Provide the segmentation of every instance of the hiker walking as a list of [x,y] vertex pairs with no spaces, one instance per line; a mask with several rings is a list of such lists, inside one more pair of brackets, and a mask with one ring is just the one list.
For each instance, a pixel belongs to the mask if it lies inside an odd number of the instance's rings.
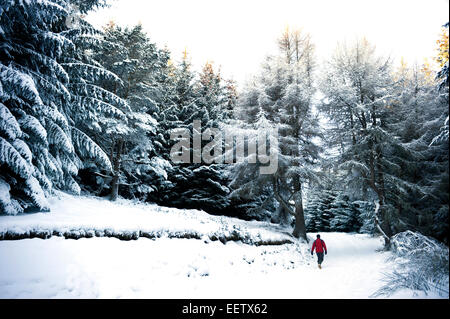
[[321,262],[322,264],[324,257],[324,253],[326,256],[327,252],[327,249],[324,241],[320,239],[320,235],[318,233],[317,238],[312,245],[311,254],[312,256],[315,249],[318,259],[318,266],[321,270]]

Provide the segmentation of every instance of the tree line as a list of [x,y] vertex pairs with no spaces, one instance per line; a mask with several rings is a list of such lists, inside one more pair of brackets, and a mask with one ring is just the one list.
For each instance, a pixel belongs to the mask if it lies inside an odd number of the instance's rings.
[[[173,62],[169,50],[158,48],[140,26],[122,27],[112,22],[99,31],[81,18],[70,24],[74,4],[82,14],[105,5],[105,1],[52,0],[48,1],[1,1],[0,8],[0,207],[2,213],[12,215],[50,209],[46,199],[56,190],[79,194],[84,193],[116,199],[120,196],[179,208],[202,209],[209,213],[268,221],[293,226],[293,236],[306,239],[306,231],[334,231],[382,233],[388,247],[392,236],[408,228],[448,243],[448,23],[438,45],[437,59],[442,69],[437,73],[425,65],[395,65],[390,58],[378,54],[375,47],[364,38],[349,44],[341,43],[323,65],[315,57],[313,39],[305,31],[285,29],[278,41],[279,52],[263,60],[260,72],[239,91],[233,81],[225,79],[212,63],[206,63],[200,72],[195,73],[186,50],[179,62]],[[262,175],[259,171],[261,165],[248,159],[229,166],[220,160],[209,163],[176,163],[171,160],[171,149],[176,142],[170,137],[174,129],[186,128],[194,134],[193,120],[201,121],[202,128],[254,132],[269,128],[278,130],[278,144],[269,144],[269,152],[278,156],[278,168],[275,174]],[[197,150],[191,145],[188,153],[193,154]]]

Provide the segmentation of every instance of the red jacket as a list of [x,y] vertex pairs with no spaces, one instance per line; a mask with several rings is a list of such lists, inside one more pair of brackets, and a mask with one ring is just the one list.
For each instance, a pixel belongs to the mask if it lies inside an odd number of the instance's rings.
[[318,240],[315,240],[312,246],[311,253],[313,253],[315,248],[317,253],[323,253],[325,251],[326,254],[327,250],[327,249],[324,241],[320,239],[316,239]]

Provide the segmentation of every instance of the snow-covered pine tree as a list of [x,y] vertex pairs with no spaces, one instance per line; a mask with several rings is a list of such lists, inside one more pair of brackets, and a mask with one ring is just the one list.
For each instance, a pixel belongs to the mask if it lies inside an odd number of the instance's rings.
[[305,219],[306,231],[309,232],[316,232],[320,231],[319,227],[320,223],[320,213],[323,209],[322,204],[319,197],[317,196],[316,198],[315,193],[311,192],[309,193],[308,194],[309,198],[308,199],[305,206]]
[[[164,205],[177,207],[202,209],[213,214],[230,214],[227,210],[229,204],[227,182],[227,178],[222,165],[214,162],[210,164],[203,161],[199,163],[193,163],[193,125],[196,120],[201,122],[202,131],[213,127],[217,128],[222,120],[222,114],[219,109],[226,104],[219,101],[224,97],[215,95],[223,91],[217,91],[222,85],[220,77],[213,72],[212,68],[207,68],[208,72],[201,76],[204,80],[201,84],[192,70],[190,59],[185,49],[182,59],[178,65],[173,65],[170,74],[173,83],[171,88],[167,90],[171,98],[163,108],[159,118],[160,137],[161,145],[164,149],[164,159],[171,161],[170,152],[177,141],[171,139],[171,133],[177,129],[187,129],[189,133],[189,153],[190,163],[171,163],[171,168],[167,171],[168,181],[156,192],[151,195],[151,200]],[[202,141],[202,148],[210,141]],[[211,77],[211,84],[206,79],[207,75]],[[213,87],[208,89],[209,84]]]
[[219,70],[215,71],[212,62],[206,62],[199,76],[199,78],[196,84],[196,90],[198,98],[197,103],[200,108],[204,108],[208,111],[210,119],[213,122],[207,124],[208,127],[218,127],[218,123],[229,118],[230,114],[227,103],[230,101],[225,91],[226,87]]
[[[266,58],[261,74],[257,79],[259,89],[243,94],[249,97],[251,104],[246,107],[241,107],[241,112],[247,109],[250,113],[246,116],[250,119],[257,114],[258,119],[265,119],[259,123],[268,123],[270,127],[278,129],[279,148],[270,151],[278,153],[278,169],[275,174],[261,177],[256,179],[252,176],[243,180],[238,188],[258,182],[261,186],[269,184],[274,197],[287,213],[295,217],[294,236],[306,240],[306,231],[303,207],[303,184],[308,181],[313,181],[317,176],[317,172],[313,170],[312,166],[319,157],[319,148],[313,141],[314,137],[320,136],[317,117],[312,113],[312,97],[314,93],[312,73],[314,65],[313,60],[313,48],[308,35],[295,31],[291,33],[287,30],[280,40],[280,55]],[[239,176],[248,168],[243,165],[237,165],[234,175]],[[248,180],[253,178],[253,182]]]
[[[266,165],[255,159],[255,154],[250,153],[248,143],[257,144],[258,135],[266,134],[266,152],[271,155],[278,152],[277,145],[270,140],[274,130],[274,126],[267,120],[258,103],[258,96],[255,101],[251,101],[246,98],[247,95],[244,92],[238,100],[237,110],[241,117],[234,120],[224,127],[225,132],[232,134],[236,137],[236,140],[226,154],[238,154],[238,148],[244,151],[244,159],[237,160],[235,164],[228,166],[230,181],[229,187],[233,190],[230,194],[230,199],[237,209],[242,209],[240,216],[244,218],[250,217],[260,220],[268,220],[285,225],[290,224],[291,220],[290,216],[281,205],[279,205],[274,196],[273,187],[273,178],[272,174],[261,174],[261,169]],[[252,107],[260,111],[256,116],[252,117]],[[247,103],[253,103],[257,104],[254,107]]]
[[328,115],[331,122],[338,123],[339,130],[334,131],[334,142],[341,145],[341,154],[337,157],[339,170],[347,172],[345,184],[353,193],[358,192],[362,200],[367,201],[376,200],[380,206],[375,217],[376,228],[385,238],[386,247],[389,247],[390,237],[404,228],[405,205],[411,192],[421,192],[420,188],[417,184],[409,182],[406,172],[411,166],[409,162],[414,158],[414,150],[407,143],[402,143],[395,125],[398,121],[399,111],[397,93],[392,73],[390,60],[377,55],[373,46],[368,43],[365,38],[354,43],[350,48],[341,44],[336,51],[323,75],[321,88],[327,98],[322,108]]
[[401,218],[405,230],[414,230],[444,241],[448,219],[448,140],[435,138],[441,134],[442,124],[448,116],[448,101],[439,89],[439,83],[434,80],[434,76],[419,66],[408,67],[404,65],[396,74],[398,81],[396,87],[396,98],[393,104],[396,116],[389,126],[390,131],[396,132],[399,138],[409,149],[407,165],[403,165],[403,178],[417,187],[409,189],[408,195],[397,198],[398,206],[401,210]]
[[449,156],[448,152],[449,146],[449,116],[448,112],[449,98],[449,21],[444,26],[443,40],[439,41],[439,56],[438,60],[441,64],[441,70],[438,71],[437,78],[439,85],[438,89],[440,98],[442,114],[445,119],[437,135],[433,139],[430,146],[437,146],[440,151],[440,156],[442,163],[447,169],[441,170],[439,175],[440,183],[435,185],[435,189],[439,192],[441,205],[440,207],[433,217],[433,231],[434,237],[441,239],[448,245],[449,241],[448,237],[449,223],[449,196],[448,192],[449,186]]
[[439,86],[440,90],[444,90],[444,92],[446,87],[448,95],[449,79],[449,21],[442,26],[442,31],[440,39],[438,39],[437,44],[438,45],[437,49],[438,55],[437,53],[436,61],[439,65],[441,69],[439,71],[437,75],[437,79],[439,82]]
[[239,94],[235,114],[235,118],[248,124],[256,123],[260,114],[262,110],[261,99],[259,98],[263,96],[263,92],[261,88],[257,78],[255,78],[247,82],[246,82],[244,87]]
[[376,229],[375,214],[375,207],[374,202],[370,201],[356,200],[351,203],[357,212],[358,218],[358,222],[361,226],[359,230],[360,233],[370,234],[374,234],[378,232]]
[[[303,208],[303,189],[307,182],[314,182],[319,174],[312,168],[319,157],[319,147],[314,141],[315,137],[320,137],[320,131],[318,125],[318,120],[312,109],[312,98],[315,90],[312,84],[313,80],[314,59],[313,58],[314,48],[307,33],[303,33],[297,30],[290,31],[286,30],[280,39],[279,44],[281,55],[268,60],[265,67],[266,72],[262,75],[262,81],[265,85],[267,116],[277,125],[279,132],[279,143],[280,147],[278,175],[275,179],[274,188],[276,200],[295,217],[294,236],[306,239],[306,233]],[[279,192],[282,188],[288,193],[294,204],[292,208],[288,199]]]
[[82,19],[76,29],[67,22],[74,15],[73,4],[79,5],[80,12],[84,13],[95,7],[103,5],[103,1],[52,1],[1,1],[0,6],[0,141],[1,189],[0,208],[2,213],[15,214],[32,210],[48,210],[48,205],[45,198],[54,188],[79,193],[80,189],[73,177],[82,165],[79,155],[95,156],[97,160],[107,167],[111,165],[103,152],[91,139],[74,128],[72,119],[67,115],[65,106],[69,105],[72,97],[69,85],[72,79],[66,67],[66,62],[71,59],[71,63],[76,63],[76,43],[71,39],[70,34],[82,34],[86,32]]
[[[196,198],[196,202],[204,209],[215,214],[222,214],[229,215],[234,213],[228,211],[230,205],[230,201],[228,195],[230,191],[228,187],[229,180],[226,168],[226,164],[223,164],[223,156],[220,154],[211,164],[205,161],[204,147],[212,142],[215,136],[211,136],[208,140],[202,140],[202,164],[198,167],[194,164],[191,169],[194,174],[196,184],[187,191],[184,196],[192,202],[192,198]],[[221,75],[220,70],[215,70],[212,63],[206,62],[195,83],[194,88],[195,88],[197,112],[193,111],[190,121],[195,120],[201,120],[202,130],[204,132],[209,129],[219,129],[223,123],[227,121],[231,115],[229,111],[229,98],[225,89],[225,83]],[[190,124],[189,127],[193,133],[194,128]]]
[[322,189],[319,188],[308,191],[308,199],[305,206],[305,219],[307,231],[312,232],[337,231],[337,228],[333,227],[332,222],[335,217],[333,209],[333,204],[336,198],[336,192],[331,189]]
[[80,123],[108,153],[112,166],[112,174],[96,174],[103,177],[110,184],[100,188],[108,191],[111,199],[115,200],[119,193],[119,186],[122,185],[121,194],[127,197],[146,200],[149,193],[155,191],[152,181],[158,179],[166,180],[167,176],[165,169],[171,165],[157,155],[154,138],[157,134],[157,121],[155,117],[159,111],[159,107],[165,97],[165,82],[168,75],[168,69],[167,65],[169,58],[168,52],[164,50],[159,50],[150,40],[140,25],[130,28],[123,28],[110,24],[106,28],[97,48],[91,56],[103,67],[116,74],[119,80],[106,78],[96,83],[90,83],[90,87],[103,88],[113,93],[117,97],[115,105],[116,109],[116,116],[107,120],[100,119],[93,125],[84,119]]
[[224,87],[223,86],[224,101],[225,105],[222,109],[224,119],[227,120],[233,119],[235,117],[235,113],[237,102],[238,97],[237,84],[233,79],[227,79],[229,80],[225,80]]
[[331,121],[343,122],[340,140],[345,142],[344,150],[340,157],[341,169],[347,169],[348,175],[348,184],[358,189],[364,189],[368,187],[374,192],[377,199],[381,203],[380,231],[384,233],[387,245],[393,233],[391,217],[385,208],[385,170],[390,165],[382,165],[386,155],[382,147],[394,139],[382,128],[382,113],[386,105],[386,101],[390,94],[388,90],[391,84],[389,59],[385,60],[375,55],[374,48],[368,43],[366,39],[358,40],[350,49],[342,44],[338,47],[323,76],[322,89],[327,99],[324,109],[328,114]]
[[439,193],[440,205],[438,211],[434,214],[433,221],[433,228],[432,228],[434,237],[444,241],[448,246],[449,240],[448,236],[449,226],[449,195],[448,191],[449,187],[449,156],[448,152],[449,148],[449,113],[448,115],[449,95],[449,40],[448,34],[449,26],[448,22],[443,26],[447,29],[446,46],[447,51],[446,56],[447,59],[442,61],[443,65],[436,76],[439,83],[438,89],[441,103],[439,103],[442,114],[445,119],[439,130],[439,132],[433,139],[430,146],[436,146],[439,150],[442,167],[446,167],[446,169],[441,170],[438,177],[440,182],[435,184],[435,190]]
[[192,124],[192,114],[197,111],[198,107],[195,103],[197,98],[194,86],[194,80],[195,74],[192,70],[190,59],[186,49],[183,53],[183,57],[179,65],[174,65],[170,59],[169,63],[168,84],[166,90],[167,101],[160,106],[160,114],[158,115],[159,129],[158,139],[161,151],[164,155],[166,160],[170,160],[170,150],[175,142],[171,140],[171,130],[178,128],[189,128],[189,120]]
[[341,193],[336,196],[331,204],[330,212],[332,216],[330,223],[330,231],[345,232],[358,232],[362,226],[360,222],[361,220],[357,209],[350,200],[349,196],[345,194]]

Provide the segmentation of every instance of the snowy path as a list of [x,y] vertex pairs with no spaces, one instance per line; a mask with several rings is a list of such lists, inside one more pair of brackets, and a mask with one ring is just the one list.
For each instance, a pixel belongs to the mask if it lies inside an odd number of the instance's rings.
[[[335,233],[323,233],[322,238],[326,241],[329,251],[321,271],[317,268],[316,257],[311,257],[305,245],[262,246],[258,247],[232,242],[225,244],[192,239],[162,239],[152,240],[143,238],[133,241],[122,241],[112,238],[98,238],[71,240],[55,237],[47,240],[33,239],[0,242],[0,298],[367,298],[382,285],[379,281],[386,266],[385,261],[386,253],[375,252],[382,246],[380,239],[366,236]],[[399,297],[413,297],[411,293]]]
[[[287,239],[294,242],[289,230],[270,223],[245,221],[234,218],[208,215],[203,211],[174,209],[124,200],[113,203],[107,200],[91,197],[73,196],[61,193],[59,197],[50,200],[52,213],[48,214],[36,214],[16,216],[0,216],[0,233],[26,235],[33,231],[50,234],[63,234],[68,231],[84,233],[99,232],[100,237],[74,239],[65,239],[59,235],[45,240],[37,238],[9,241],[0,240],[0,298],[230,298],[367,298],[382,286],[383,272],[392,270],[392,266],[384,260],[390,253],[376,251],[382,247],[382,240],[365,235],[336,233],[321,233],[329,249],[321,271],[317,267],[316,256],[312,257],[309,252],[312,242],[308,245],[298,243],[273,246],[244,244],[239,241],[229,241],[224,244],[213,237],[230,236],[236,233],[248,243],[273,243]],[[136,240],[122,241],[116,238],[102,237],[105,230],[119,234],[143,232],[158,234],[158,238],[152,239],[141,237]],[[413,295],[412,291],[404,291],[394,296],[398,298],[425,297],[421,294]],[[196,234],[198,239],[169,238],[171,234]]]
[[367,298],[380,287],[380,281],[383,272],[388,270],[386,260],[388,253],[376,251],[382,248],[382,241],[378,238],[371,238],[365,235],[354,235],[334,233],[330,234],[322,234],[322,238],[326,241],[328,250],[321,270],[317,269],[317,258],[314,253],[313,267],[306,269],[308,270],[299,269],[299,282],[306,282],[309,289],[300,297],[305,298]]

